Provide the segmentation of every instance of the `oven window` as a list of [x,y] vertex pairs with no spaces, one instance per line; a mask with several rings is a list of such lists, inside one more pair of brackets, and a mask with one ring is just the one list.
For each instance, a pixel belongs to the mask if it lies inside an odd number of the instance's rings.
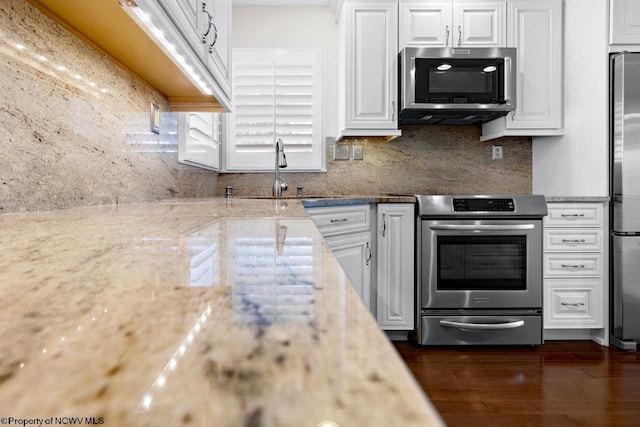
[[437,240],[438,262],[438,290],[526,290],[526,236],[438,236]]

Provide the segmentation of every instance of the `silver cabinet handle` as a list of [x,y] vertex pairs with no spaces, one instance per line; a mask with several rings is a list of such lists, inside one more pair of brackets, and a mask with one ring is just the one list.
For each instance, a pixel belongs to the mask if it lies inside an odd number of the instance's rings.
[[366,246],[367,252],[366,265],[369,265],[370,261],[372,257],[372,254],[370,246],[368,242],[367,242]]
[[445,29],[446,35],[445,47],[449,45],[449,40],[450,34],[449,25],[446,25]]
[[475,225],[473,224],[465,225],[439,224],[435,224],[428,227],[432,230],[475,231],[475,230],[486,231],[503,231],[526,230],[534,229],[536,225],[532,224],[526,224],[504,225]]
[[212,24],[214,31],[214,38],[208,48],[209,53],[211,53],[213,52],[213,48],[215,45],[217,41],[218,37],[218,31],[216,26],[214,22],[212,20]]
[[585,215],[581,213],[582,214],[563,214],[565,213],[561,214],[561,217],[566,218],[580,218],[585,217]]
[[348,222],[348,218],[344,217],[346,218],[342,218],[330,219],[330,223],[334,224],[337,223],[344,223]]
[[575,243],[579,244],[580,243],[585,243],[586,241],[586,239],[562,239],[562,242],[565,243]]
[[386,235],[387,224],[386,219],[386,214],[384,214],[382,215],[383,221],[383,227],[382,236],[385,237]]
[[561,302],[561,306],[578,307],[584,306],[586,304],[584,303],[571,303]]
[[458,27],[458,37],[459,35],[458,43],[458,47],[460,47],[462,43],[462,32],[460,24]]
[[573,269],[582,269],[587,267],[583,264],[579,265],[563,264],[561,266],[562,268]]
[[510,322],[502,323],[474,323],[460,322],[445,320],[440,320],[440,325],[444,327],[449,327],[458,329],[477,330],[495,330],[512,329],[521,327],[525,324],[523,320],[519,320]]
[[391,104],[391,113],[392,113],[391,117],[391,121],[395,121],[395,101],[392,101]]
[[206,40],[209,33],[213,24],[213,21],[212,16],[206,9],[206,2],[203,1],[201,4],[202,6],[202,12],[206,13],[208,18],[208,26],[206,32],[204,32],[201,39],[202,43],[202,44],[206,44]]
[[217,41],[218,37],[218,31],[213,19],[213,17],[210,12],[206,10],[206,2],[202,1],[202,12],[206,13],[208,21],[208,26],[206,32],[202,36],[201,40],[203,45],[207,43],[207,38],[212,28],[213,28],[214,32],[214,37],[213,41],[209,44],[208,49],[209,53],[213,53],[213,48]]

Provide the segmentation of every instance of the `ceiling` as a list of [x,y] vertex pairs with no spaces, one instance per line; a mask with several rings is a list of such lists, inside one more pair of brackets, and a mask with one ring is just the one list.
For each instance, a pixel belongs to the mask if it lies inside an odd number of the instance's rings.
[[233,6],[329,6],[330,0],[233,0]]

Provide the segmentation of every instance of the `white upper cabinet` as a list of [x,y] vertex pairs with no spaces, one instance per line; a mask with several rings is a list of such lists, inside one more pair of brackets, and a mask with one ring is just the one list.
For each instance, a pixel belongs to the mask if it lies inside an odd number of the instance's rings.
[[399,48],[410,47],[504,47],[506,42],[506,20],[505,16],[506,4],[505,0],[400,0],[399,6],[400,30],[399,35],[400,41]]
[[400,30],[399,34],[400,50],[406,47],[441,47],[450,46],[452,26],[452,6],[450,0],[444,1],[408,1],[401,0],[399,7]]
[[344,47],[343,72],[340,77],[344,95],[344,115],[341,119],[342,136],[365,136],[369,135],[382,136],[399,136],[396,109],[397,78],[398,14],[397,1],[345,1],[340,22]]
[[507,0],[507,46],[517,48],[517,94],[518,104],[515,111],[506,116],[484,124],[482,140],[487,140],[503,136],[534,136],[559,135],[563,133],[563,110],[562,81],[563,77],[562,56],[562,15],[563,9],[562,0]]
[[453,26],[454,36],[452,40],[454,44],[453,47],[504,47],[506,38],[505,21],[505,1],[468,0],[462,1],[453,0]]
[[611,45],[640,44],[640,1],[636,0],[611,0],[610,5],[610,39],[609,41]]
[[189,0],[185,1],[165,0],[158,0],[162,7],[184,36],[196,55],[212,76],[216,84],[213,89],[214,93],[229,110],[231,105],[230,67],[231,57],[231,35],[232,9],[231,2],[227,0]]
[[219,76],[219,81],[226,94],[230,94],[231,68],[230,69],[231,57],[231,39],[232,5],[230,1],[226,0],[200,0],[202,7],[202,12],[199,16],[200,18],[201,34],[206,34],[206,36],[201,36],[201,40],[203,52],[203,57],[208,68],[212,70],[216,76]]

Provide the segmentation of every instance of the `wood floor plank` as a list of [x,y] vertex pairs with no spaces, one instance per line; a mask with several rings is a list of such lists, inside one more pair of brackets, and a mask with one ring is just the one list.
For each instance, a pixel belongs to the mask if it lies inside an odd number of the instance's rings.
[[599,426],[640,426],[640,354],[625,352],[589,341],[552,341],[536,347],[482,347],[439,348],[422,347],[406,342],[395,342],[396,348],[449,427],[475,426],[560,426]]

